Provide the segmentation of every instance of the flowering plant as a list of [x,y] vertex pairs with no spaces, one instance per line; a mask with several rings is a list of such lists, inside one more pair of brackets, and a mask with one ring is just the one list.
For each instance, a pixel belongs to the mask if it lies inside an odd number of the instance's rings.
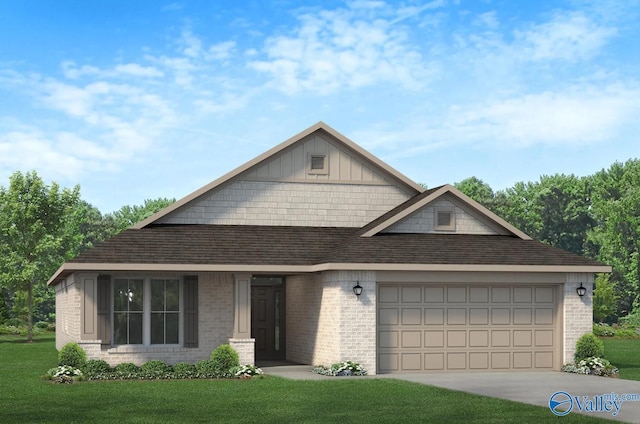
[[51,369],[48,371],[45,377],[57,383],[61,383],[68,384],[73,383],[73,381],[81,379],[83,376],[82,372],[80,369],[65,365],[63,365]]
[[367,374],[367,371],[358,363],[351,361],[345,361],[343,362],[335,363],[330,367],[321,366],[317,366],[312,369],[312,372],[323,375],[332,376],[362,376]]
[[566,372],[582,374],[589,374],[598,376],[613,377],[618,377],[618,369],[613,366],[608,360],[600,357],[588,357],[574,364],[567,364],[562,367],[562,371]]
[[231,374],[237,378],[248,378],[252,377],[256,375],[262,375],[263,371],[258,367],[254,365],[242,365],[231,368]]

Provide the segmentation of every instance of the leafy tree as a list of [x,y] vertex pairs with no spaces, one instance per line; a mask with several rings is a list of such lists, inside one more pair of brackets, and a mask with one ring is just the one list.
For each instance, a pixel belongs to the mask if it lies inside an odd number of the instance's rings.
[[10,319],[9,312],[7,305],[5,294],[5,290],[0,287],[0,325],[4,324],[4,323]]
[[22,290],[26,292],[27,314],[27,340],[32,341],[33,308],[34,304],[34,288],[44,285],[49,277],[67,257],[73,240],[69,240],[67,228],[69,212],[79,200],[79,187],[61,190],[55,182],[47,186],[35,172],[24,173],[16,172],[10,178],[9,188],[0,187],[0,282],[17,291]]
[[110,216],[115,222],[116,233],[124,230],[149,217],[175,202],[175,199],[159,198],[154,200],[150,199],[145,200],[143,205],[139,206],[124,206],[119,210],[115,212]]
[[594,318],[599,322],[604,322],[606,318],[615,314],[617,306],[618,297],[615,293],[615,286],[612,281],[610,281],[610,274],[599,274],[596,279],[594,292],[593,293],[593,310]]
[[493,207],[495,195],[491,187],[486,183],[476,177],[471,177],[454,184],[454,187],[484,206],[490,209]]
[[593,252],[599,260],[612,266],[614,270],[610,279],[616,283],[616,294],[619,298],[617,313],[620,317],[640,308],[640,160],[630,160],[625,163],[614,163],[609,169],[598,172],[592,177],[592,211],[596,224],[587,235],[588,240],[594,245]]

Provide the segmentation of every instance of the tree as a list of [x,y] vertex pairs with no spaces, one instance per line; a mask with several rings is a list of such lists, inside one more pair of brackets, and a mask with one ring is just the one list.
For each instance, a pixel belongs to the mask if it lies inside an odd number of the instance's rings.
[[593,314],[595,319],[599,322],[604,322],[606,318],[615,314],[617,307],[618,296],[615,293],[615,285],[610,280],[610,274],[598,274],[595,283],[595,288],[593,294]]
[[109,216],[115,221],[115,229],[116,233],[124,230],[149,217],[175,202],[175,199],[159,198],[154,200],[150,199],[145,200],[143,205],[139,206],[131,206],[127,205],[123,207]]
[[490,209],[493,207],[494,199],[495,195],[491,187],[486,183],[476,177],[471,177],[454,184],[454,187],[474,200],[486,207]]
[[621,316],[629,314],[640,307],[640,160],[630,160],[625,163],[615,163],[607,170],[602,170],[594,175],[592,181],[592,211],[596,224],[587,236],[594,247],[593,251],[597,259],[612,266],[613,270],[611,278],[616,284],[616,293],[619,298],[617,315]]
[[49,276],[68,258],[73,242],[67,230],[69,213],[79,200],[79,187],[61,190],[55,182],[48,186],[43,181],[35,172],[22,173],[16,172],[10,178],[9,188],[0,187],[0,281],[5,285],[26,292],[27,314],[27,340],[32,341],[34,287],[44,287]]

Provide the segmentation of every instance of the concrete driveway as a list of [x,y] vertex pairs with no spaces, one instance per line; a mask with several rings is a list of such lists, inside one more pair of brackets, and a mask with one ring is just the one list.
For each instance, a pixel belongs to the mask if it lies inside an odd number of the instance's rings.
[[[576,413],[625,422],[640,423],[640,382],[636,381],[572,374],[560,372],[505,372],[477,373],[440,373],[383,375],[352,378],[392,378],[498,398],[546,407],[550,408],[550,398],[555,394],[553,399],[558,405],[558,411],[571,407],[570,415]],[[353,377],[326,377],[311,373],[308,365],[263,367],[264,373],[291,379],[306,380],[315,380],[332,379],[345,380]],[[620,401],[623,395],[636,395],[637,400]],[[554,414],[549,410],[550,417]]]

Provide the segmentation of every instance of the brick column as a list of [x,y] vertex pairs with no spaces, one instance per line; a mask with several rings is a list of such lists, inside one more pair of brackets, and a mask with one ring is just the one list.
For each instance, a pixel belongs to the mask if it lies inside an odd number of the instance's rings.
[[234,274],[234,316],[233,337],[229,339],[229,343],[239,354],[241,364],[249,364],[253,365],[255,362],[255,339],[251,338],[251,274]]

